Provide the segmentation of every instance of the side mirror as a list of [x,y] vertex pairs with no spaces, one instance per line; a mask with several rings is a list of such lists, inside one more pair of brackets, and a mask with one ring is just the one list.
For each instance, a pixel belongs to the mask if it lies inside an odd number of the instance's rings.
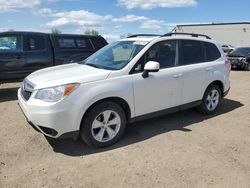
[[150,75],[147,73],[152,72],[158,72],[160,68],[160,64],[157,62],[154,61],[150,61],[146,63],[144,67],[144,71],[142,75],[143,78],[146,78]]

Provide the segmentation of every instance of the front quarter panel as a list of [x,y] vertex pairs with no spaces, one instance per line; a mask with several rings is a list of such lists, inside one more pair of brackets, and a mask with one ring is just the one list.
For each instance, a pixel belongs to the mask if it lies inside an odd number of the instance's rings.
[[78,89],[66,98],[66,100],[67,100],[79,109],[79,112],[77,116],[76,120],[73,124],[74,124],[74,128],[75,130],[79,130],[82,118],[89,107],[96,102],[106,98],[114,97],[118,97],[124,99],[128,104],[130,108],[131,113],[131,117],[134,117],[133,87],[132,82],[132,78],[129,74],[125,76],[111,78],[99,81],[82,84],[80,85]]

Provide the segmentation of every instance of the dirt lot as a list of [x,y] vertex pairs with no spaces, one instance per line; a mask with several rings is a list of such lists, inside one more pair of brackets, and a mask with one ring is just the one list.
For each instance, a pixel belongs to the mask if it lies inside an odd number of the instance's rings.
[[145,121],[128,126],[125,136],[119,143],[112,147],[101,149],[94,149],[87,147],[83,142],[70,140],[49,141],[42,135],[29,126],[17,104],[16,92],[21,83],[0,85],[0,187],[110,187],[194,187],[250,187],[250,72],[233,71],[231,75],[232,88],[228,96],[224,100],[220,109],[215,115],[204,117],[193,109]]

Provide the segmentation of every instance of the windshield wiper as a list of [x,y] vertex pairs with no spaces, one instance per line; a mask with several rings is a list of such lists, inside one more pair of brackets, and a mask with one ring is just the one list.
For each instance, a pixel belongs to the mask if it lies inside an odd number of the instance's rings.
[[98,66],[99,65],[89,63],[85,63],[85,65],[86,65],[97,68],[102,69],[102,67]]

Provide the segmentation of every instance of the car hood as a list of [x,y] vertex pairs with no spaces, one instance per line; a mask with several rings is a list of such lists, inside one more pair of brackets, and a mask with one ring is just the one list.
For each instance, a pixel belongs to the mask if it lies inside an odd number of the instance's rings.
[[238,54],[234,55],[228,54],[227,57],[233,57],[231,58],[238,57],[236,58],[245,57],[247,56],[243,55],[236,55]]
[[110,70],[105,70],[96,68],[86,65],[75,63],[71,64],[63,65],[42,69],[37,71],[29,75],[26,79],[27,80],[33,84],[34,84],[34,89],[38,89],[43,88],[56,86],[65,84],[74,83],[83,83],[96,81],[100,80],[105,79],[108,77],[111,72]]

